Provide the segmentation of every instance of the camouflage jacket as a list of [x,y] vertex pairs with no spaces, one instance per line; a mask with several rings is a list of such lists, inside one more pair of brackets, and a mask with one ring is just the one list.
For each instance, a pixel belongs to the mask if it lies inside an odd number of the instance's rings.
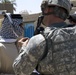
[[[61,24],[56,25],[58,24],[55,24],[50,27],[45,28],[44,34],[48,37],[49,37],[48,46],[49,49],[48,50],[47,56],[41,61],[40,61],[38,69],[39,72],[44,74],[47,75],[47,74],[50,75],[76,75],[76,26],[72,27],[68,27],[64,28],[62,26],[66,23],[59,23]],[[19,55],[15,60],[13,64],[13,67],[16,74],[22,75],[22,74],[26,75],[30,75],[37,65],[38,62],[40,57],[41,57],[44,51],[46,44],[45,37],[44,39],[43,35],[39,34],[40,35],[33,36],[30,40],[26,47],[22,47],[23,52],[19,54]]]

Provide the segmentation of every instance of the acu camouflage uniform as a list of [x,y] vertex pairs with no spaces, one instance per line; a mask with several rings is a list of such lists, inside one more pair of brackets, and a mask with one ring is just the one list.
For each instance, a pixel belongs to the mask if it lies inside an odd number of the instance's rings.
[[[75,47],[76,43],[76,26],[72,27],[66,27],[67,23],[66,25],[63,21],[63,23],[58,23],[58,24],[56,23],[52,25],[48,25],[50,26],[46,28],[43,35],[40,34],[32,37],[29,41],[26,47],[24,46],[22,47],[22,51],[19,55],[15,60],[13,64],[13,67],[16,74],[22,75],[22,74],[26,75],[30,75],[35,68],[36,68],[37,64],[39,64],[38,66],[38,70],[40,74],[49,75],[76,75],[76,45]],[[54,13],[54,15],[59,17],[63,19],[64,20],[66,19],[69,14],[70,10],[70,0],[43,0],[41,7],[42,11],[42,13],[44,16],[45,18],[45,15],[49,14]],[[49,13],[44,13],[44,9],[48,7],[48,6],[51,7],[51,6],[55,6],[53,12]],[[44,53],[46,45],[48,48],[48,52],[46,48],[46,51],[47,53],[45,58],[44,59],[40,61],[40,60]],[[61,12],[63,11],[59,9],[62,8],[66,10],[65,12]],[[47,43],[46,41],[44,37],[44,35],[47,39]]]
[[[68,27],[64,28],[66,25],[66,23],[62,22],[63,23],[54,24],[50,26],[52,27],[47,27],[44,32],[45,36],[49,37],[48,38],[48,43],[47,41],[48,48],[48,52],[46,57],[41,61],[40,62],[38,67],[38,71],[43,74],[46,75],[76,75],[76,26],[72,27]],[[44,37],[42,37],[44,36],[40,34],[38,35],[37,35],[31,38],[27,46],[26,47],[24,46],[22,47],[22,51],[16,59],[13,64],[14,70],[16,74],[20,75],[24,74],[25,75],[30,75],[37,65],[39,60],[43,54],[44,50],[45,50],[46,42]]]

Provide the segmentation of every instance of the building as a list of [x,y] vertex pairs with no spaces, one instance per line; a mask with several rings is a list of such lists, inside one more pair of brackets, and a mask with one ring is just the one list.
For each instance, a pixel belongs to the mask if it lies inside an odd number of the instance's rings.
[[6,10],[7,13],[13,13],[13,4],[4,4],[0,3],[0,10]]
[[24,25],[24,37],[30,37],[34,35],[34,33],[37,23],[38,16],[42,15],[40,14],[42,13],[36,13],[38,14],[34,14],[28,15],[22,14]]
[[76,6],[76,0],[71,0],[71,4],[72,2],[75,8]]
[[72,9],[70,13],[74,13],[76,10],[76,0],[71,0],[71,2],[73,5]]
[[0,27],[1,29],[3,18],[4,20],[4,16],[2,15],[0,15]]

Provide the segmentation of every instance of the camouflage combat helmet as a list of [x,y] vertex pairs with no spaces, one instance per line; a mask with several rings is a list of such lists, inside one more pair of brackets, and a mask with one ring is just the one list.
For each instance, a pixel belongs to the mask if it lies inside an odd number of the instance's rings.
[[[41,9],[43,9],[49,6],[49,7],[54,6],[56,6],[62,8],[66,10],[66,14],[69,15],[71,9],[71,5],[70,0],[43,0],[41,4]],[[57,12],[57,11],[56,10],[56,12]]]

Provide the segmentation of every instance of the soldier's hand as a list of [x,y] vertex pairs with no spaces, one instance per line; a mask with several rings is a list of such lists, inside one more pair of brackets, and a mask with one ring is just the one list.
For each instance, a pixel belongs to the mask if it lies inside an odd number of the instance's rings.
[[29,38],[21,38],[18,42],[18,46],[21,47],[22,47],[23,44],[26,46],[29,40]]

